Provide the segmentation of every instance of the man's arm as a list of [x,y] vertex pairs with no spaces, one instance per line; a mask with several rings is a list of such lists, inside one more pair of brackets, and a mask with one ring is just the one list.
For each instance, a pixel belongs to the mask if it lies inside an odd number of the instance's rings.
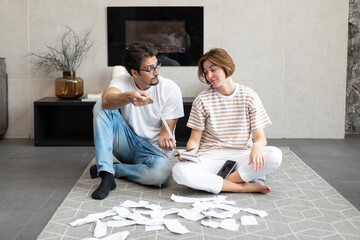
[[138,91],[131,91],[123,93],[117,88],[113,87],[109,87],[104,93],[102,99],[102,106],[104,109],[113,110],[117,109],[130,103],[134,104],[136,106],[142,106],[153,103],[153,101],[149,96],[142,92]]
[[[160,147],[163,149],[168,150],[173,150],[175,147],[176,149],[176,142],[172,139],[170,137],[168,133],[164,124],[162,123],[161,127],[160,134],[158,142]],[[166,120],[167,123],[171,132],[175,132],[173,131],[178,120],[179,119],[169,119],[171,120]]]

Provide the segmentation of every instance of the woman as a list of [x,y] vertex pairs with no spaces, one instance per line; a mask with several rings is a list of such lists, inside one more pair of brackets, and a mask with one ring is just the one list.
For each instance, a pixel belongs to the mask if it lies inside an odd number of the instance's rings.
[[[199,155],[200,163],[194,163],[178,157],[180,161],[173,167],[172,174],[175,181],[179,184],[192,188],[217,194],[222,191],[231,192],[258,192],[266,194],[270,192],[270,187],[264,184],[266,175],[280,166],[282,159],[282,153],[278,148],[266,146],[267,142],[263,129],[271,123],[258,95],[250,88],[235,83],[231,77],[235,70],[235,65],[229,54],[224,49],[216,48],[204,54],[198,62],[198,76],[201,81],[210,85],[210,88],[200,93],[193,103],[187,126],[192,128],[191,135],[186,146],[190,153],[195,153]],[[236,170],[226,179],[216,175],[227,160],[232,160],[237,162]],[[186,150],[177,150],[178,154]]]

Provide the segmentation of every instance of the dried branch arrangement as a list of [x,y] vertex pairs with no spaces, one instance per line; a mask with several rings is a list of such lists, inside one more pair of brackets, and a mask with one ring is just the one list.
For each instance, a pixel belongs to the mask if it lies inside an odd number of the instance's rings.
[[40,53],[30,53],[29,55],[35,58],[35,65],[46,73],[50,73],[56,71],[71,71],[75,72],[79,66],[80,66],[85,55],[93,45],[93,42],[90,42],[90,38],[91,29],[86,30],[82,36],[78,36],[70,27],[66,26],[68,31],[63,34],[61,41],[61,45],[59,49],[46,45],[47,51]]

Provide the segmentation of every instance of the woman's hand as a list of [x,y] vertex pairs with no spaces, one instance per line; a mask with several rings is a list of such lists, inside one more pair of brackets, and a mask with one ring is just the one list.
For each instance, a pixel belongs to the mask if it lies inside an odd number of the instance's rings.
[[187,150],[178,150],[175,152],[179,155],[178,158],[179,161],[183,162],[187,161],[187,160],[180,157],[180,154],[185,151]]
[[250,154],[249,163],[247,164],[253,164],[253,167],[254,171],[258,171],[259,170],[266,164],[265,157],[263,152],[263,148],[261,145],[261,144],[254,143]]

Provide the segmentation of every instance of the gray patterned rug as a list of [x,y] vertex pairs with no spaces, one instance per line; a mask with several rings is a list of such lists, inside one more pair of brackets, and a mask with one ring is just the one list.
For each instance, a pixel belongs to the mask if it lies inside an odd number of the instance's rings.
[[[220,194],[227,196],[227,200],[235,201],[236,205],[241,208],[252,208],[266,211],[269,215],[263,218],[257,217],[258,225],[250,226],[241,226],[240,219],[245,213],[241,212],[235,216],[236,222],[240,225],[238,231],[233,231],[202,226],[199,221],[195,222],[177,216],[177,219],[191,232],[183,235],[174,234],[166,229],[146,232],[143,225],[137,225],[122,227],[113,227],[108,230],[108,234],[129,230],[130,234],[127,239],[254,239],[360,239],[360,214],[358,210],[292,152],[287,148],[281,148],[283,155],[283,162],[280,168],[273,173],[267,176],[267,182],[273,190],[268,194],[246,194],[224,193]],[[111,192],[107,198],[101,201],[91,199],[91,194],[100,183],[100,179],[90,179],[88,168],[94,164],[94,160],[88,167],[43,230],[37,239],[81,239],[92,236],[95,223],[85,225],[78,227],[73,227],[68,224],[77,219],[82,218],[92,213],[104,212],[128,200],[136,201],[143,200],[159,205],[165,208],[190,208],[191,204],[173,202],[170,198],[171,194],[190,197],[210,197],[214,195],[203,192],[197,191],[178,185],[172,180],[162,189],[147,187],[122,179],[116,179],[117,188]],[[172,158],[171,160],[174,164],[178,159]]]

